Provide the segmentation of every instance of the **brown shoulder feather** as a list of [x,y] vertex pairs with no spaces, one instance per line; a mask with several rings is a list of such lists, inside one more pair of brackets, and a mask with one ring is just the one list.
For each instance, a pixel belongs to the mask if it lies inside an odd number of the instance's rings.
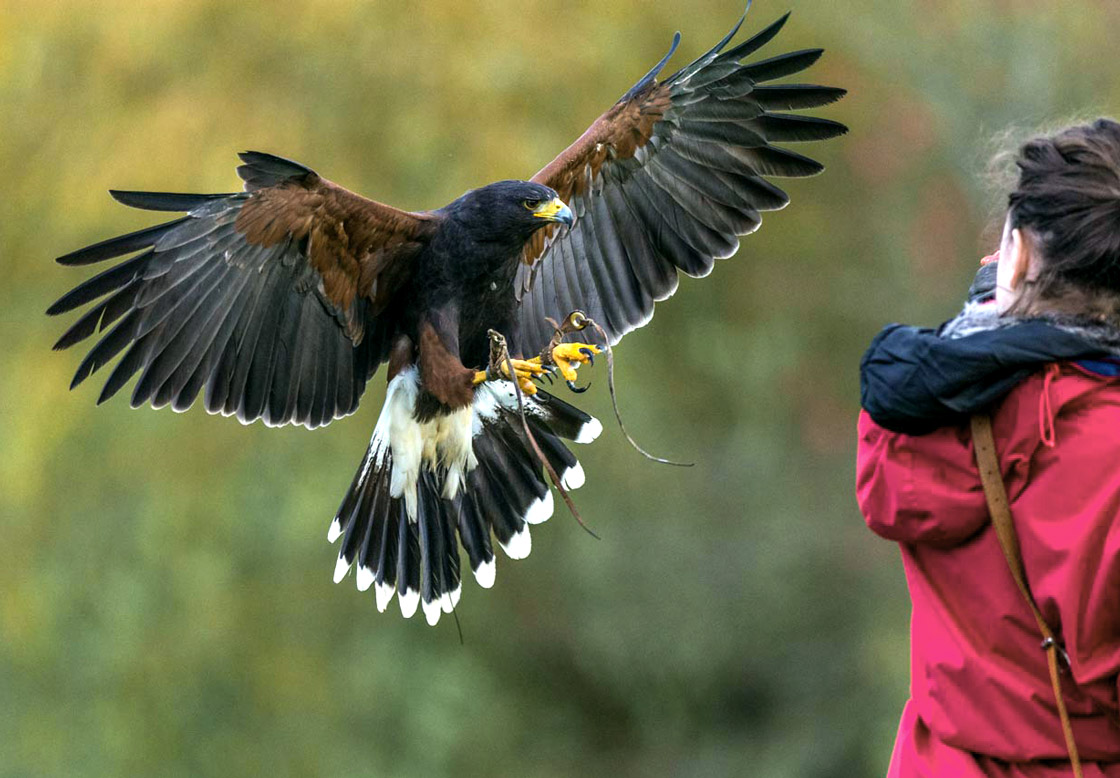
[[435,218],[429,214],[407,212],[367,199],[312,173],[300,180],[291,180],[255,191],[242,207],[234,224],[250,244],[271,246],[287,239],[305,243],[308,262],[321,278],[321,294],[340,312],[351,312],[356,298],[364,296],[372,305],[371,314],[376,316],[385,309],[393,293],[407,276],[410,262],[435,228]]

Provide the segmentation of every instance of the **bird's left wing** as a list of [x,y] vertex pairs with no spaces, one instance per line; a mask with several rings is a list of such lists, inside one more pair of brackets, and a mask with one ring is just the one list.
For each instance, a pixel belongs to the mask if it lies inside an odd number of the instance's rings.
[[535,234],[524,250],[516,281],[520,305],[516,351],[529,356],[544,348],[554,331],[544,317],[560,320],[578,308],[602,324],[612,344],[651,318],[655,303],[676,291],[679,270],[697,278],[710,272],[716,258],[730,257],[739,247],[738,237],[758,228],[762,211],[784,208],[789,198],[763,176],[796,177],[816,174],[824,168],[818,162],[771,144],[826,139],[845,133],[847,127],[836,122],[778,111],[816,107],[836,101],[846,93],[843,89],[805,84],[765,83],[804,70],[820,58],[821,49],[802,50],[744,64],[740,62],[775,37],[788,18],[787,14],[749,39],[723,52],[744,19],[710,51],[661,83],[655,79],[679,43],[679,32],[668,54],[577,140],[531,180],[551,186],[576,214],[576,223],[568,229],[553,224]]
[[106,381],[98,402],[115,394],[139,371],[132,397],[133,408],[148,403],[185,410],[204,389],[206,410],[236,417],[247,423],[261,417],[268,425],[299,424],[313,428],[354,411],[368,379],[386,357],[394,330],[393,295],[412,274],[413,260],[435,228],[435,215],[402,211],[365,198],[332,183],[298,163],[258,152],[245,152],[238,172],[245,182],[245,192],[212,195],[135,192],[111,192],[121,203],[146,210],[186,212],[181,218],[81,249],[58,259],[63,265],[85,265],[141,252],[82,283],[49,307],[48,314],[59,314],[98,300],[54,345],[64,349],[107,329],[79,366],[71,388],[124,352]]

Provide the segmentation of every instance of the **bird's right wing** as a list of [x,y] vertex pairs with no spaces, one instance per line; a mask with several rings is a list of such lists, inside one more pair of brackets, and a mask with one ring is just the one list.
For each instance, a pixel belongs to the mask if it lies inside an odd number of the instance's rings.
[[116,393],[139,371],[131,404],[186,410],[204,389],[206,410],[236,416],[245,423],[261,418],[269,425],[299,424],[312,428],[354,411],[368,379],[386,357],[393,333],[392,296],[411,275],[414,258],[436,227],[435,215],[405,212],[364,198],[330,182],[300,164],[260,152],[246,152],[238,172],[245,183],[245,192],[211,195],[114,191],[111,195],[124,204],[147,210],[187,212],[182,218],[95,244],[58,258],[62,265],[86,265],[143,251],[82,283],[49,307],[48,314],[59,314],[98,300],[54,345],[64,349],[114,325],[80,362],[72,388],[128,348],[105,382],[99,403]]

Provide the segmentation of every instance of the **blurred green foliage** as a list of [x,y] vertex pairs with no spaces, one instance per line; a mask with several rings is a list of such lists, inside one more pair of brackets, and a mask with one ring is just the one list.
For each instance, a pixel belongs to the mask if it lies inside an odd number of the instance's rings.
[[[79,354],[49,351],[64,324],[42,316],[48,303],[87,274],[55,266],[53,256],[153,220],[109,201],[107,187],[214,192],[236,188],[234,151],[256,148],[289,156],[362,193],[407,208],[437,207],[469,188],[504,177],[526,177],[549,160],[660,57],[678,26],[685,34],[677,64],[707,49],[741,13],[737,1],[633,0],[550,2],[169,2],[4,0],[0,5],[0,269],[0,776],[295,776],[654,775],[851,776],[883,773],[907,683],[907,596],[894,549],[865,532],[852,497],[858,356],[874,331],[892,319],[933,323],[953,312],[970,279],[996,199],[982,178],[997,130],[1118,110],[1120,91],[1114,68],[1120,9],[1106,0],[1061,4],[1027,0],[879,0],[756,2],[747,28],[756,29],[793,5],[794,17],[770,52],[820,44],[829,50],[811,79],[851,89],[846,101],[821,113],[853,127],[846,139],[808,149],[830,167],[819,179],[788,183],[794,200],[706,281],[686,281],[649,327],[628,337],[618,352],[621,398],[633,432],[651,449],[698,462],[694,469],[659,468],[634,454],[613,429],[581,452],[589,482],[575,497],[603,541],[588,537],[562,511],[534,533],[534,554],[521,564],[503,559],[493,592],[467,582],[460,610],[465,646],[448,618],[436,629],[374,610],[372,595],[334,584],[326,528],[367,443],[384,391],[375,379],[358,414],[317,433],[243,426],[203,413],[133,412],[122,397],[94,410],[95,387],[66,391]],[[595,367],[595,389],[581,400],[608,420],[604,373]]]

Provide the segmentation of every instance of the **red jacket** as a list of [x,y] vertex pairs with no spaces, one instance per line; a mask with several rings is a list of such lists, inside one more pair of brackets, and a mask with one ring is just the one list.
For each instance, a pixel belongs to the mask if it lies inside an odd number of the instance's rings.
[[[888,776],[1072,776],[1037,627],[1009,572],[990,521],[967,425],[943,428],[925,436],[910,436],[885,430],[863,413],[858,424],[857,496],[868,525],[878,535],[899,542],[912,601],[911,698],[905,706]],[[1064,640],[1073,671],[1063,676],[1064,691],[1086,775],[1120,778],[1120,728],[1109,719],[1120,714],[1120,380],[1099,376],[1071,364],[1053,365],[1017,386],[993,414],[994,431],[1028,581],[1047,621]]]

